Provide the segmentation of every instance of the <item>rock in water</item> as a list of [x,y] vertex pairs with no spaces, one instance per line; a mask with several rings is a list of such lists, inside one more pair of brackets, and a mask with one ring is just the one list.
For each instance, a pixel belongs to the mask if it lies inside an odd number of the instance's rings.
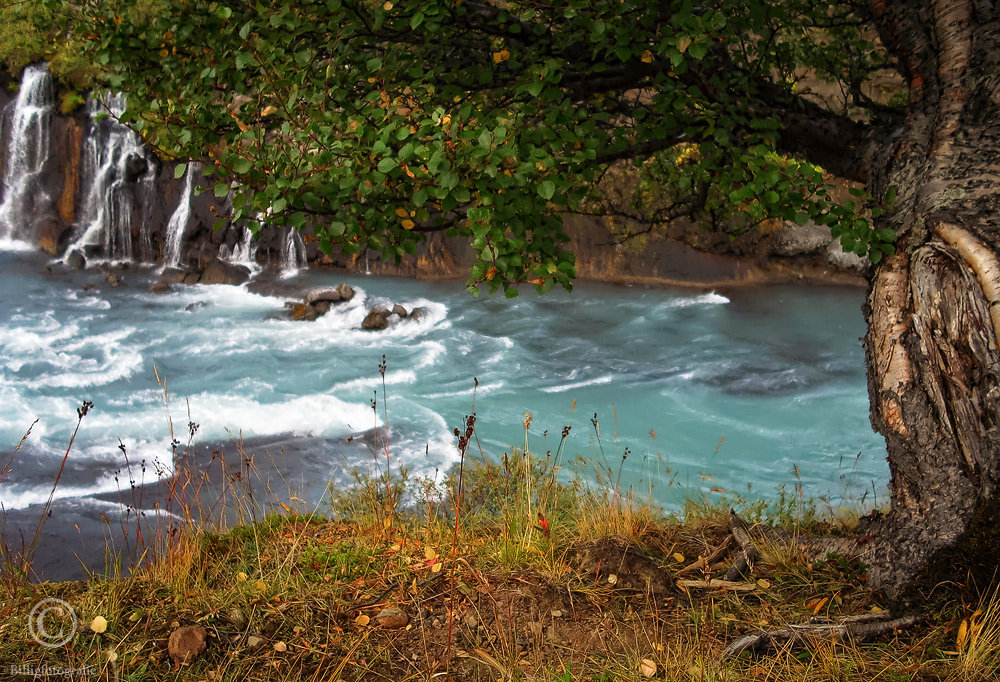
[[190,663],[206,649],[207,630],[201,626],[185,626],[172,631],[168,641],[168,653],[176,665]]
[[426,308],[420,307],[416,307],[410,312],[409,317],[411,320],[418,321],[423,319],[428,316],[429,312]]
[[381,307],[377,307],[370,310],[368,314],[362,323],[361,328],[364,330],[381,330],[386,329],[389,325],[388,318],[390,312],[386,309]]
[[291,311],[291,319],[299,321],[311,321],[317,319],[320,313],[314,306],[307,304],[296,304]]
[[149,293],[160,294],[167,293],[171,291],[171,287],[167,282],[163,281],[159,281],[152,284],[149,288]]
[[198,283],[207,284],[242,284],[246,282],[250,279],[250,270],[244,266],[225,262],[218,260],[214,260],[207,265]]
[[391,313],[397,315],[401,318],[405,319],[407,316],[407,311],[402,305],[398,304],[394,304],[392,308]]
[[86,261],[83,254],[78,250],[73,250],[68,256],[66,260],[67,267],[71,269],[78,270],[84,269],[86,265]]
[[333,288],[321,288],[311,290],[305,295],[304,302],[307,304],[314,304],[318,302],[337,302],[341,301],[341,296],[340,292]]
[[341,300],[346,301],[350,301],[354,297],[355,293],[352,287],[345,284],[341,284],[337,286],[336,291],[340,294]]

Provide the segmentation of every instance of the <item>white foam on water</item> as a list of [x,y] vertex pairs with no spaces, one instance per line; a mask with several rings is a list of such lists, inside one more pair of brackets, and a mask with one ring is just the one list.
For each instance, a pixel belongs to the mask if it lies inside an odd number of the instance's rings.
[[[337,384],[331,390],[332,393],[345,393],[354,392],[364,389],[367,391],[374,388],[378,388],[382,386],[383,380],[381,376],[368,377],[360,378]],[[411,384],[416,382],[417,376],[413,370],[398,370],[396,371],[387,371],[384,381],[386,386],[405,384]]]
[[720,305],[731,303],[729,298],[715,292],[711,292],[700,296],[674,298],[659,304],[656,308],[656,310],[675,308],[681,308],[693,306]]
[[435,399],[467,396],[471,398],[474,390],[476,395],[483,395],[491,393],[505,386],[505,382],[501,380],[496,382],[481,384],[478,387],[472,386],[459,390],[422,395],[422,399]]
[[614,378],[612,375],[606,375],[598,378],[577,382],[550,387],[543,387],[540,390],[546,393],[561,393],[572,390],[597,385],[610,384]]
[[9,238],[0,238],[0,252],[37,252],[37,245],[31,241],[26,241]]

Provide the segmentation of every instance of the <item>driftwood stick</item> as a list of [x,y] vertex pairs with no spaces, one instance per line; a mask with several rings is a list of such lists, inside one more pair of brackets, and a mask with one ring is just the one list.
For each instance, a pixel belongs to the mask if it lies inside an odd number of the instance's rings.
[[734,538],[731,533],[713,552],[709,557],[701,557],[693,563],[678,570],[675,575],[679,577],[703,568],[709,568],[717,562],[727,554],[733,542]]
[[751,571],[755,562],[759,560],[760,554],[753,542],[747,524],[731,508],[730,513],[730,523],[732,535],[742,550],[736,560],[726,573],[723,579],[727,581],[736,581]]
[[890,620],[885,620],[886,616],[877,614],[882,620],[871,618],[866,620],[848,619],[835,624],[814,624],[792,625],[785,628],[749,634],[731,643],[723,652],[723,658],[734,657],[745,651],[755,652],[778,647],[783,645],[793,647],[807,645],[813,640],[831,638],[836,642],[848,638],[861,641],[880,636],[886,633],[912,626],[920,620],[920,615],[911,614]]
[[683,589],[721,589],[733,591],[754,591],[759,588],[755,583],[749,582],[734,582],[716,579],[710,580],[676,580],[677,586]]

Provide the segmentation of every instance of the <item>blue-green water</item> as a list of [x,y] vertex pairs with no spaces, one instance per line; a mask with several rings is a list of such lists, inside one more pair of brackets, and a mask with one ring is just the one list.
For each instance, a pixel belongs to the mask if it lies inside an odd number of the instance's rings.
[[[452,432],[474,408],[480,449],[495,456],[524,443],[524,413],[532,414],[527,444],[538,454],[556,450],[563,425],[571,426],[562,462],[581,457],[617,471],[627,447],[620,487],[630,486],[673,508],[686,496],[745,493],[773,495],[777,486],[802,484],[806,495],[827,497],[833,505],[886,484],[885,445],[869,428],[861,337],[864,331],[860,289],[807,286],[752,287],[713,293],[578,284],[573,293],[556,292],[540,297],[530,290],[515,300],[472,296],[459,284],[310,272],[293,281],[303,287],[348,282],[360,295],[314,323],[283,320],[284,301],[229,286],[178,286],[163,296],[146,292],[155,271],[133,269],[123,273],[124,286],[111,289],[97,273],[41,272],[48,262],[37,254],[9,251],[0,253],[0,446],[13,463],[0,485],[0,502],[9,510],[45,501],[83,400],[95,403],[83,421],[57,498],[85,504],[97,493],[121,489],[122,443],[131,459],[167,476],[174,468],[169,420],[184,443],[189,420],[198,424],[195,443],[226,441],[236,436],[319,436],[304,489],[326,475],[344,480],[342,454],[325,456],[323,444],[383,424],[381,357],[386,356],[385,391],[393,460],[426,474],[443,471],[458,457]],[[366,307],[382,300],[430,310],[420,322],[401,321],[376,334],[359,329]],[[372,457],[357,449],[348,465],[369,467]],[[39,419],[21,452],[10,455],[34,419]],[[168,402],[155,373],[166,380]],[[580,474],[589,484],[598,484],[593,474]]]

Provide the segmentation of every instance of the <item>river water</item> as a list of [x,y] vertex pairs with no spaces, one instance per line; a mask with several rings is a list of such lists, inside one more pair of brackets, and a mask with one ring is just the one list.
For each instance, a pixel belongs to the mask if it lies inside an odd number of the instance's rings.
[[[888,478],[884,442],[869,429],[862,348],[861,289],[840,287],[770,286],[707,292],[578,284],[573,293],[525,294],[514,300],[468,294],[463,285],[307,271],[284,283],[307,288],[345,282],[359,290],[355,299],[314,322],[293,322],[284,317],[284,300],[250,293],[245,286],[178,286],[164,295],[146,291],[157,271],[135,267],[121,273],[124,284],[111,288],[97,272],[72,272],[8,243],[0,261],[0,468],[10,462],[0,482],[0,502],[13,518],[27,519],[47,499],[85,399],[94,405],[82,422],[56,494],[57,520],[42,543],[66,542],[66,528],[111,520],[123,510],[113,496],[131,485],[167,481],[177,465],[171,438],[209,450],[246,438],[248,453],[275,463],[287,499],[312,508],[321,501],[328,481],[344,486],[349,467],[373,467],[372,451],[358,435],[388,422],[392,465],[405,464],[418,473],[438,476],[457,460],[453,431],[473,409],[478,416],[475,455],[497,456],[525,443],[524,414],[532,414],[527,444],[537,455],[556,450],[563,426],[571,426],[562,462],[581,458],[621,476],[620,489],[632,488],[671,510],[685,499],[738,494],[773,496],[780,484],[826,501],[833,507],[880,495]],[[382,333],[359,329],[367,307],[381,301],[423,307],[430,313],[421,321],[398,320]],[[589,485],[608,485],[583,467],[575,473]],[[50,574],[74,573],[71,562],[54,563]],[[385,402],[379,365],[385,355]],[[21,450],[13,450],[37,418]]]

